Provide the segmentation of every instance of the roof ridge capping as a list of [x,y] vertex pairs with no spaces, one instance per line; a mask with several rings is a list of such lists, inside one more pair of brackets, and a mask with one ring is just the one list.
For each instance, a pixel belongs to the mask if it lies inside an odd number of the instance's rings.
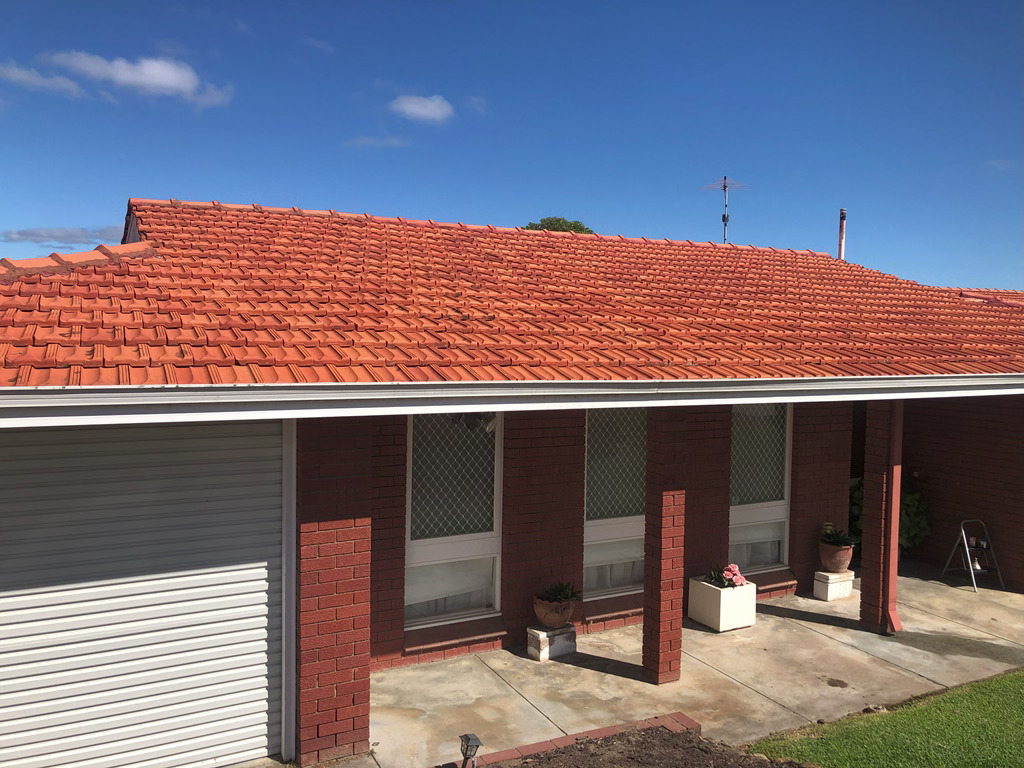
[[68,253],[53,252],[49,256],[12,261],[6,258],[0,259],[0,281],[12,281],[24,276],[33,275],[66,274],[77,268],[92,266],[102,266],[118,264],[123,257],[140,257],[155,256],[156,252],[150,243],[143,241],[134,243],[111,245],[99,245],[88,251]]
[[482,225],[440,221],[432,219],[422,220],[372,215],[368,213],[361,214],[340,212],[334,209],[323,210],[264,206],[256,203],[248,204],[235,204],[216,201],[185,201],[174,199],[165,200],[136,198],[129,198],[129,207],[134,205],[163,206],[175,208],[252,211],[290,215],[360,219],[389,224],[398,224],[415,227],[436,227],[444,229],[476,230],[492,233],[519,233],[542,237],[550,236],[637,243],[662,244],[721,249],[726,248],[748,251],[767,251],[781,253],[802,254],[831,258],[830,253],[793,249],[777,249],[768,246],[725,244],[709,241],[705,242],[667,238],[629,237],[620,234],[582,233],[548,230],[531,230],[521,226],[505,227],[488,224]]

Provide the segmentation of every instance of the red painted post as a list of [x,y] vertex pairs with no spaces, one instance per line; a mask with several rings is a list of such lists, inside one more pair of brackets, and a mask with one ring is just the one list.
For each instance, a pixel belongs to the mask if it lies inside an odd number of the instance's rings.
[[883,559],[883,598],[888,628],[890,632],[900,631],[902,626],[897,610],[897,586],[899,551],[899,524],[902,474],[903,401],[892,401],[890,405],[890,438],[889,465],[887,481],[888,494],[887,503],[888,508],[885,522],[885,555]]
[[896,603],[897,593],[899,491],[901,476],[902,421],[903,403],[870,402],[867,406],[865,430],[864,486],[862,524],[862,568],[860,618],[864,628],[882,634],[901,629]]

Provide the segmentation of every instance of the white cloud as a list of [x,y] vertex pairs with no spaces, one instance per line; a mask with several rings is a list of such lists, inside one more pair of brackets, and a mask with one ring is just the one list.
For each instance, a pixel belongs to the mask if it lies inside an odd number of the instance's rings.
[[229,86],[221,88],[202,82],[194,69],[185,62],[170,58],[140,58],[134,62],[122,58],[110,59],[79,51],[67,51],[53,54],[48,57],[50,62],[75,73],[100,81],[104,81],[145,94],[175,96],[198,106],[216,106],[228,103],[233,96],[233,88]]
[[200,107],[221,106],[230,102],[234,95],[234,88],[230,84],[222,88],[218,88],[210,84],[206,84],[201,91],[194,94],[186,100]]
[[161,39],[153,41],[153,45],[162,56],[170,58],[184,58],[188,56],[190,52],[187,46],[179,40],[173,39]]
[[998,172],[1006,172],[1015,169],[1015,163],[1008,158],[1004,157],[991,158],[985,162],[986,169]]
[[409,140],[399,137],[379,137],[362,135],[353,138],[345,142],[347,146],[359,148],[392,148],[409,146]]
[[328,42],[323,40],[309,37],[305,37],[301,41],[302,44],[318,50],[327,55],[332,55],[334,52],[334,46]]
[[415,121],[441,124],[450,119],[454,114],[454,110],[450,103],[443,97],[439,95],[425,97],[409,95],[401,95],[390,102],[389,106],[391,110],[403,117]]
[[487,115],[487,106],[486,101],[483,97],[473,96],[468,99],[467,101],[469,108],[481,115]]
[[36,90],[52,91],[75,97],[81,96],[83,92],[77,83],[66,77],[58,75],[52,76],[43,75],[34,69],[22,68],[11,62],[0,66],[0,79],[25,87]]
[[62,246],[86,244],[119,242],[123,233],[123,227],[119,225],[89,228],[79,227],[47,227],[0,231],[0,242],[25,242],[47,244],[54,246]]
[[255,31],[249,23],[242,19],[237,17],[232,20],[231,25],[234,31],[239,35],[252,38],[256,36]]

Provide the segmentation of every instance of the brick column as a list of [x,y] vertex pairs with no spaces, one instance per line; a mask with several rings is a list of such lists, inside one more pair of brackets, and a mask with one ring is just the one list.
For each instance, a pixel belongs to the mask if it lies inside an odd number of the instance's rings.
[[370,566],[372,491],[372,419],[346,419],[299,420],[297,426],[297,469],[296,498],[298,529],[298,704],[297,743],[300,765],[305,766],[369,750]]
[[820,569],[818,544],[823,524],[830,521],[836,529],[849,530],[849,488],[852,426],[852,405],[848,403],[797,403],[793,408],[789,557],[790,567],[797,579],[799,590],[812,591],[814,571]]
[[[648,679],[657,684],[679,680],[686,575],[708,570],[712,562],[724,563],[728,546],[728,491],[731,412],[727,405],[695,408],[653,408],[648,411],[648,455],[645,542],[645,571],[643,665]],[[695,564],[691,565],[689,556],[684,560],[684,546],[687,553],[692,553]]]
[[552,411],[548,412],[513,412],[505,414],[503,455],[501,604],[509,646],[524,645],[526,638],[526,627],[537,622],[532,607],[533,594],[558,581],[569,581],[582,589],[585,473],[585,411]]
[[903,402],[868,402],[866,412],[862,533],[862,559],[860,620],[865,629],[882,634],[901,629],[896,603],[897,591],[898,533],[901,463]]
[[371,669],[388,668],[394,660],[402,656],[404,649],[404,592],[407,501],[406,496],[407,462],[407,416],[376,417],[372,429],[372,507],[371,590],[370,603],[372,619],[370,636],[372,664]]

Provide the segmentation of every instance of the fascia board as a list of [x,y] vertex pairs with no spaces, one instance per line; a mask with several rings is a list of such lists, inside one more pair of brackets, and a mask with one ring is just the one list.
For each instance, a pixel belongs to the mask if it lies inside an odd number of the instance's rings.
[[215,385],[196,386],[0,388],[0,428],[280,419],[474,411],[554,410],[617,407],[656,407],[781,402],[832,402],[1024,394],[1024,373],[945,376],[865,377],[643,381],[393,383],[371,384]]

